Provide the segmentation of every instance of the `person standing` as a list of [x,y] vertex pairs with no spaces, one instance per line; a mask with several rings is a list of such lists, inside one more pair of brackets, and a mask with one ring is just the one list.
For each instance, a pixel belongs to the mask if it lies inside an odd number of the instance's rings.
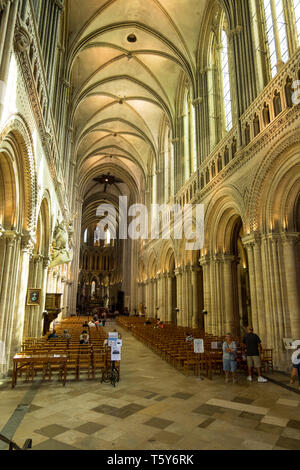
[[292,357],[291,356],[293,368],[291,373],[290,384],[294,384],[296,375],[298,374],[299,391],[300,389],[300,340],[297,340],[293,342],[293,347],[298,349],[293,352]]
[[226,379],[225,378],[226,383],[229,383],[229,374],[231,370],[233,381],[233,383],[236,383],[236,374],[237,368],[236,353],[237,347],[235,342],[232,337],[231,333],[227,333],[223,345],[223,369],[225,373]]
[[246,347],[246,351],[248,370],[248,375],[247,380],[251,382],[253,381],[253,367],[256,368],[258,376],[258,383],[264,383],[268,380],[261,375],[261,359],[260,361],[261,341],[259,336],[253,333],[253,327],[249,325],[247,329],[247,333],[242,340]]

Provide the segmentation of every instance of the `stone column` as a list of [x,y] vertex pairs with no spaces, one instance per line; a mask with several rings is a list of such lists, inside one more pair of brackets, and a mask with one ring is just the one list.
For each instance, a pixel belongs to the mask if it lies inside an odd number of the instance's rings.
[[197,328],[199,324],[200,315],[202,315],[202,313],[199,309],[199,295],[198,288],[199,290],[198,281],[199,270],[198,266],[194,266],[191,268],[191,272],[192,294],[192,321],[191,325],[193,328]]
[[161,320],[163,320],[164,314],[162,302],[162,275],[161,273],[157,275],[156,286],[157,284],[157,299],[156,306],[154,306],[159,308],[158,312],[157,309],[155,312]]
[[185,301],[186,309],[186,326],[192,327],[193,321],[193,303],[194,291],[192,281],[192,268],[189,264],[189,266],[187,266],[185,270],[186,278],[185,288],[186,292],[186,303]]
[[[256,318],[257,326],[261,340],[266,343],[267,339],[266,314],[265,298],[264,289],[264,283],[262,267],[262,261],[261,244],[260,240],[257,240],[253,247],[254,264],[255,276],[255,283],[253,286],[256,292],[256,301],[255,305],[256,309]],[[251,290],[251,280],[250,282],[250,292]],[[252,322],[253,320],[253,311],[252,313]],[[251,298],[252,300],[252,293]]]
[[173,278],[171,274],[169,272],[167,275],[167,321],[171,322],[172,321],[172,317],[173,299],[173,294],[172,296],[173,290]]
[[148,278],[145,283],[146,296],[145,305],[146,309],[145,312],[146,316],[149,316],[150,298],[150,281]]
[[10,9],[11,5],[11,1],[9,0],[8,1],[4,1],[0,2],[0,62],[1,64],[5,40],[5,36],[6,34],[9,16]]
[[204,310],[207,311],[207,315],[204,316],[204,323],[205,331],[208,333],[212,333],[211,322],[211,310],[210,287],[210,275],[209,270],[210,272],[209,263],[209,258],[206,256],[202,256],[199,260],[201,267],[202,265],[203,275],[203,283]]
[[180,309],[177,315],[177,324],[178,326],[182,326],[183,325],[182,314],[183,305],[182,304],[182,268],[180,267],[175,270],[176,281],[177,285],[177,304],[176,308]]
[[188,308],[188,295],[190,294],[189,290],[188,273],[188,266],[184,266],[182,272],[182,321],[182,325],[184,326],[188,326],[188,317],[189,313]]
[[278,257],[281,243],[280,236],[276,234],[275,236],[270,237],[270,253],[272,269],[272,281],[274,288],[274,308],[273,312],[275,327],[276,332],[278,336],[278,343],[282,348],[282,338],[286,336],[285,334],[283,308],[283,294],[281,286],[281,279],[279,265],[279,261]]
[[151,279],[150,282],[150,297],[149,310],[149,314],[151,317],[155,317],[155,310],[156,304],[155,306],[156,300],[155,283],[155,279]]
[[222,329],[224,334],[231,331],[234,336],[237,334],[237,328],[235,314],[235,308],[233,300],[233,263],[236,257],[229,255],[223,255],[223,270],[224,278],[223,289],[224,295],[225,317],[225,321],[224,325]]
[[0,364],[0,376],[5,375],[10,367],[10,354],[13,330],[13,317],[16,295],[16,289],[20,251],[20,247],[18,242],[20,242],[20,234],[12,231],[6,231],[3,235],[3,244],[4,242],[2,262],[3,263],[2,282],[0,288],[0,339],[3,343],[5,350],[4,364]]
[[23,338],[24,322],[28,280],[30,258],[34,245],[34,243],[30,236],[23,236],[21,242],[21,249],[19,269],[17,284],[17,293],[15,306],[13,318],[13,326],[11,346],[11,356],[15,355],[20,350]]
[[243,243],[247,251],[248,259],[249,279],[250,287],[251,307],[252,321],[252,325],[257,334],[260,334],[258,324],[258,311],[257,300],[256,279],[256,275],[254,255],[254,249],[255,243],[253,239],[248,237],[243,237]]
[[161,277],[161,281],[160,300],[160,306],[162,310],[161,310],[163,314],[162,316],[162,320],[166,321],[168,317],[167,294],[167,273],[163,273]]
[[[19,0],[14,0],[12,4],[9,9],[8,13],[4,13],[4,16],[9,15],[5,21],[6,25],[5,31],[3,33],[4,39],[2,43],[3,44],[2,51],[2,55],[0,58],[0,74],[1,94],[5,94],[8,76],[11,56],[13,45],[14,35],[17,15],[18,9]],[[0,123],[1,119],[3,110],[3,103],[0,98]],[[8,2],[6,8],[10,7]],[[2,26],[2,20],[1,23]]]
[[251,307],[252,325],[264,344],[267,344],[266,317],[265,295],[264,291],[266,288],[265,283],[266,281],[263,276],[262,269],[262,263],[261,240],[259,234],[252,234],[244,237],[242,241],[247,250],[248,258],[249,279],[250,287]]
[[6,334],[6,329],[8,322],[8,318],[7,320],[8,313],[7,309],[11,284],[13,280],[12,263],[13,250],[16,239],[16,233],[12,232],[6,231],[4,235],[4,241],[5,245],[4,256],[2,259],[3,266],[4,266],[2,278],[2,283],[0,297],[0,340],[5,341]]
[[42,269],[41,294],[41,298],[40,313],[37,324],[37,337],[41,337],[43,333],[43,324],[44,320],[43,313],[45,310],[46,295],[47,291],[48,275],[48,269],[51,261],[50,257],[46,256],[44,256],[42,262]]
[[221,267],[222,259],[219,254],[210,259],[210,281],[209,288],[211,300],[211,326],[213,334],[222,334],[223,314],[223,294],[224,296],[222,281],[222,276]]
[[285,275],[285,279],[287,291],[287,298],[290,323],[289,328],[291,333],[291,337],[300,339],[300,304],[299,281],[300,277],[299,264],[299,233],[286,233],[282,235],[284,259]]
[[274,303],[274,288],[278,288],[274,284],[273,277],[272,256],[270,248],[270,242],[269,235],[262,235],[261,240],[262,268],[264,283],[264,291],[266,319],[267,323],[266,336],[266,347],[274,348],[275,344],[277,348],[277,345],[279,340],[276,329],[274,318],[274,309],[275,311]]

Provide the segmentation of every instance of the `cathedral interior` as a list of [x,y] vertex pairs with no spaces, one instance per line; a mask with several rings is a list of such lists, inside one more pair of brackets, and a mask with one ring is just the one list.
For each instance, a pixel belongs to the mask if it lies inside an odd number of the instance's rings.
[[[290,352],[285,340],[300,340],[300,0],[65,0],[0,0],[0,377],[5,385],[12,373],[14,356],[21,351],[26,338],[41,338],[61,322],[91,314],[95,308],[106,309],[108,314],[129,312],[129,317],[158,318],[167,325],[194,330],[201,329],[208,335],[222,337],[230,331],[235,338],[242,338],[250,324],[272,356],[274,370],[282,374],[291,372]],[[265,416],[255,437],[241,439],[238,432],[221,448],[300,448],[300,396],[267,383],[265,403],[258,391],[245,397],[233,411]],[[199,421],[201,413],[218,406],[224,379],[218,391],[217,381],[203,390],[202,409],[188,422],[208,434],[187,439],[186,435],[193,430],[165,410],[153,412],[152,419],[171,421],[169,433],[162,426],[154,444],[167,448],[208,448],[222,412]],[[141,409],[130,425],[143,427],[142,441],[129,442],[115,431],[110,440],[102,429],[112,417],[91,411],[89,420],[99,427],[91,441],[96,449],[118,441],[119,449],[153,448],[144,423],[148,413]],[[203,244],[186,247],[187,237],[175,237],[175,205],[181,212],[187,206],[203,206]],[[146,237],[122,237],[120,201],[127,200],[129,224],[134,222],[133,206],[145,211]],[[160,397],[167,393],[159,386],[164,372],[175,387],[175,372],[158,366],[158,376],[145,388]],[[200,392],[192,377],[179,376],[178,390],[192,395],[182,399],[184,406]],[[31,412],[53,427],[50,416],[56,388],[49,384],[49,408]],[[67,446],[86,449],[82,430],[73,431],[73,437],[62,442]],[[19,433],[21,441],[32,431],[41,447],[47,440],[25,421],[29,427]],[[86,403],[96,400],[96,387],[86,393],[81,381],[72,399],[79,393],[90,395]],[[108,393],[103,395],[110,406],[125,406],[125,397],[119,395],[110,404]],[[223,404],[223,419],[233,427],[230,408]],[[0,418],[0,432],[12,411],[9,407]],[[129,350],[128,374],[132,374],[135,354]],[[123,336],[133,349],[133,338],[127,331]],[[164,403],[153,397],[152,410]],[[156,368],[150,357],[144,356],[149,368]],[[71,417],[60,421],[71,430]],[[146,394],[136,406],[146,407]],[[176,441],[181,425],[186,434]],[[13,390],[3,389],[9,402]],[[157,227],[158,237],[151,236],[153,227]],[[170,236],[163,236],[169,224]],[[261,412],[274,406],[274,412]],[[57,413],[64,413],[58,402]],[[293,418],[297,425],[288,425]]]

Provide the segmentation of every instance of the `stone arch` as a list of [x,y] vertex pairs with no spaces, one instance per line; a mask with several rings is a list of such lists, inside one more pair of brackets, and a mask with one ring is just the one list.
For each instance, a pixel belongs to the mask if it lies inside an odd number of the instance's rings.
[[246,207],[240,193],[232,186],[230,187],[225,187],[219,192],[217,200],[211,199],[211,203],[207,207],[205,218],[205,230],[204,251],[208,251],[212,254],[219,253],[229,253],[231,250],[231,233],[238,218],[240,217],[245,231],[247,231]]
[[263,229],[263,218],[260,214],[264,213],[264,203],[266,196],[267,189],[270,187],[266,180],[272,180],[272,179],[280,166],[284,168],[285,159],[293,154],[299,152],[300,142],[300,134],[295,132],[288,136],[274,148],[270,149],[263,161],[262,165],[258,168],[249,193],[249,197],[250,205],[248,209],[249,213],[249,231],[257,231]]
[[[271,231],[278,232],[285,231],[296,232],[298,228],[297,217],[297,212],[300,190],[300,144],[295,144],[286,151],[282,153],[270,171],[265,178],[265,182],[259,203],[261,208],[260,225],[265,234]],[[272,185],[268,184],[268,181],[272,181]]]
[[155,251],[152,251],[149,257],[148,268],[148,278],[155,278],[157,273],[157,258],[154,252]]
[[170,260],[170,259],[173,253],[174,255],[174,260],[175,258],[175,252],[174,247],[172,243],[172,241],[168,241],[162,245],[160,253],[158,259],[159,259],[159,263],[158,268],[161,272],[169,272]]
[[[39,253],[48,258],[49,254],[50,238],[51,231],[50,204],[49,192],[45,193],[39,208],[38,213],[36,226],[40,233],[40,238],[37,240],[39,244]],[[37,237],[38,239],[38,232]],[[40,230],[39,228],[40,225]]]
[[[0,150],[2,163],[9,171],[10,179],[6,183],[6,189],[9,199],[11,198],[13,206],[10,209],[12,210],[11,225],[10,229],[16,229],[20,231],[35,232],[37,197],[37,175],[34,157],[32,138],[28,126],[20,115],[16,115],[5,126],[0,132]],[[20,209],[19,214],[16,213],[16,200]],[[13,182],[12,175],[15,177]]]

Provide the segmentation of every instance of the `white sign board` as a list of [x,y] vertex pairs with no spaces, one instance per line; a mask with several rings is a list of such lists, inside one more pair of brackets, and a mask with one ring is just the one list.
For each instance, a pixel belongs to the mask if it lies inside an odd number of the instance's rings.
[[222,349],[222,342],[220,342],[214,341],[216,342],[211,342],[211,349],[218,350]]
[[204,353],[204,343],[203,339],[194,339],[194,352],[197,353]]
[[118,345],[114,345],[112,346],[111,347],[111,361],[120,361],[121,359],[121,347]]
[[111,347],[117,343],[118,339],[118,332],[109,332],[108,341],[108,346],[112,346]]
[[293,346],[293,339],[291,338],[283,338],[283,341],[285,349],[296,349]]

